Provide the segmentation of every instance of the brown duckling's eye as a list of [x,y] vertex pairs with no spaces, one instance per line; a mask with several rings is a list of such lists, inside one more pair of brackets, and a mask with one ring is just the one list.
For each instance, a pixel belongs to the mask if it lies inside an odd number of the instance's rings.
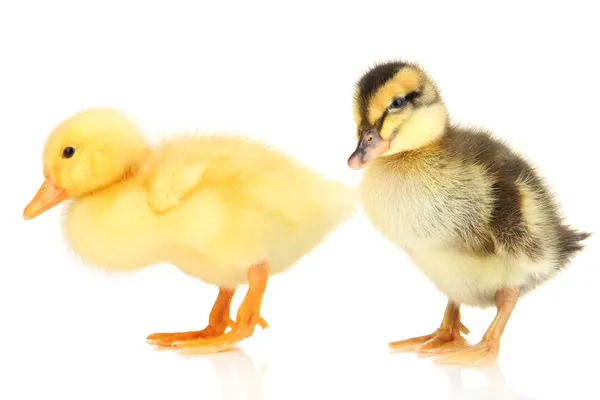
[[395,99],[394,99],[388,108],[391,109],[397,109],[402,108],[405,104],[405,99],[400,97]]
[[372,141],[373,139],[373,137],[372,136],[368,136],[367,141],[368,142]]
[[70,146],[68,147],[67,147],[63,150],[62,157],[66,159],[70,158],[74,155],[75,151],[75,148]]

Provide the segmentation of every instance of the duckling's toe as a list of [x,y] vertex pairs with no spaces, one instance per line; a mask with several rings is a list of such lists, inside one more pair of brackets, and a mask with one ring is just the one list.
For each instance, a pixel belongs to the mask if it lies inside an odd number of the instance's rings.
[[208,325],[205,329],[198,331],[179,332],[169,333],[158,333],[152,334],[146,337],[146,341],[151,344],[160,347],[172,347],[174,342],[183,341],[214,338],[223,334],[228,327],[231,327],[235,324],[230,319],[226,324],[220,325]]
[[434,362],[441,364],[450,364],[459,365],[467,367],[481,367],[492,363],[497,360],[499,349],[499,341],[483,341],[478,344],[461,349],[460,350],[441,355],[435,358]]
[[393,352],[407,352],[430,353],[437,351],[453,351],[470,345],[464,338],[463,338],[458,330],[437,329],[437,331],[429,335],[422,336],[403,340],[389,343],[388,345]]
[[460,333],[456,333],[450,340],[441,340],[440,338],[436,338],[432,339],[418,347],[415,351],[429,355],[444,354],[454,352],[466,348],[470,346],[470,344]]
[[172,346],[180,350],[181,353],[188,354],[206,354],[220,352],[230,350],[239,342],[251,336],[253,332],[253,328],[249,328],[245,329],[235,329],[217,337],[205,339],[195,339],[176,341],[172,343]]
[[215,330],[215,329],[210,326],[200,331],[177,332],[171,333],[157,333],[147,336],[146,341],[151,344],[156,345],[160,347],[167,347],[171,346],[173,342],[179,341],[190,340],[215,337],[219,335]]
[[209,338],[185,339],[172,342],[171,345],[186,354],[204,354],[220,352],[230,350],[239,342],[253,335],[255,326],[259,326],[264,329],[268,328],[268,324],[260,315],[260,314],[244,304],[242,304],[238,317],[238,321],[233,323],[232,330],[214,337]]
[[432,340],[442,340],[437,331],[435,333],[403,340],[388,343],[389,348],[394,352],[414,352],[418,348],[428,342]]

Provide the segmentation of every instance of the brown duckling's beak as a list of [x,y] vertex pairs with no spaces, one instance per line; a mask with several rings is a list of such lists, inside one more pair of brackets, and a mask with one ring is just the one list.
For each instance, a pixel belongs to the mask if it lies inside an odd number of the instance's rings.
[[384,140],[376,129],[372,128],[363,134],[355,150],[349,158],[348,161],[348,166],[354,170],[358,170],[364,167],[368,163],[389,149],[391,143],[387,140]]
[[25,208],[23,212],[23,218],[26,220],[32,219],[36,217],[60,203],[66,200],[70,197],[65,189],[63,189],[56,186],[50,177],[47,177],[33,198]]

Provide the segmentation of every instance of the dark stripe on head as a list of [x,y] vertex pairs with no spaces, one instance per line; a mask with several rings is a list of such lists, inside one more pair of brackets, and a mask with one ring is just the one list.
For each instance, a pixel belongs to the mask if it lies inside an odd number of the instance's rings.
[[414,104],[417,104],[417,101],[421,94],[419,91],[414,91],[409,93],[405,96],[405,98],[406,100]]
[[360,114],[363,124],[368,120],[368,108],[370,98],[387,82],[394,77],[397,72],[409,64],[399,61],[377,64],[363,75],[356,84],[356,99],[358,106],[358,110]]

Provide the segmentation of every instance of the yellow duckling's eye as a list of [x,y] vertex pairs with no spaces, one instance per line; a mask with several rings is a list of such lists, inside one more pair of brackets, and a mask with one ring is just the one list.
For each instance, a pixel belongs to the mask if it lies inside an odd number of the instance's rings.
[[70,146],[68,147],[67,147],[63,150],[62,157],[66,159],[70,158],[74,155],[75,151],[75,148]]

